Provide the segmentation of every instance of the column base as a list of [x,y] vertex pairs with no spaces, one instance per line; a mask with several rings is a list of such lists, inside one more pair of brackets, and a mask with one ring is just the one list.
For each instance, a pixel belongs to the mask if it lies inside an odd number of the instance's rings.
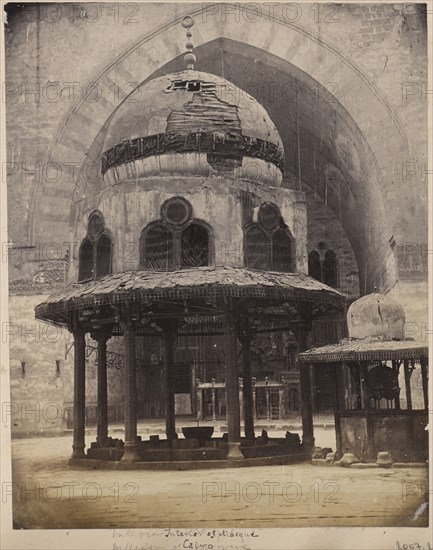
[[174,432],[170,434],[166,432],[166,437],[168,442],[172,442],[178,439],[178,435],[177,432]]
[[73,445],[72,448],[73,448],[73,452],[71,456],[71,459],[80,459],[87,458],[85,451],[84,452],[85,445]]
[[248,439],[255,440],[255,430],[253,429],[246,429],[245,432],[245,438]]
[[138,449],[137,445],[129,445],[125,444],[125,451],[123,457],[122,455],[121,461],[128,462],[136,462],[142,460],[138,453]]
[[243,460],[244,456],[240,448],[240,442],[228,442],[228,451],[226,457],[229,460]]
[[96,437],[96,441],[97,445],[101,447],[110,446],[109,441],[108,435],[104,435],[106,436],[98,436]]
[[312,436],[303,436],[302,439],[302,445],[304,452],[311,454],[315,446],[315,438]]

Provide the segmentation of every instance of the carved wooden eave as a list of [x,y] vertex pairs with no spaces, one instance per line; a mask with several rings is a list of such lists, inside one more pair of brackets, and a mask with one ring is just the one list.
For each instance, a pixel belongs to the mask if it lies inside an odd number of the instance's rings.
[[199,317],[205,315],[208,319],[221,314],[216,303],[222,299],[229,298],[242,301],[242,311],[250,315],[267,313],[268,317],[274,319],[295,318],[290,308],[294,306],[298,309],[307,304],[313,315],[319,315],[330,309],[340,312],[344,310],[345,298],[341,293],[303,274],[271,272],[232,267],[189,269],[169,272],[131,271],[114,274],[86,283],[75,283],[52,295],[44,302],[35,308],[36,318],[66,327],[72,312],[88,309],[91,314],[97,309],[124,304],[136,307],[149,318],[158,317],[158,306],[162,316],[166,316],[169,311],[171,315],[182,317]]
[[408,359],[417,360],[428,357],[428,346],[412,340],[387,340],[376,338],[371,338],[362,340],[349,338],[341,341],[337,344],[328,345],[312,349],[299,354],[299,361],[304,364],[317,363],[343,363],[365,361],[378,361],[401,360]]

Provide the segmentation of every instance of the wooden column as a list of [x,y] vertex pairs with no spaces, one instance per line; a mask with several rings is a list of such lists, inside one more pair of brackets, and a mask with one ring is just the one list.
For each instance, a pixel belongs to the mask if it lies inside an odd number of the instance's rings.
[[405,384],[405,388],[407,407],[408,410],[412,410],[412,406],[411,385],[411,374],[409,368],[409,361],[406,359],[404,359],[404,372]]
[[166,421],[166,432],[167,440],[171,443],[176,438],[175,415],[175,393],[174,358],[174,344],[176,337],[176,331],[174,327],[168,325],[163,328],[164,346],[165,388],[165,401],[166,405],[165,409]]
[[425,410],[428,414],[428,367],[427,358],[423,357],[420,358],[421,369],[423,392]]
[[251,369],[251,344],[254,334],[248,331],[240,335],[240,340],[242,348],[243,385],[243,402],[244,424],[244,429],[245,437],[251,439],[255,439],[254,424],[254,419],[255,401],[253,393],[253,385]]
[[338,459],[342,456],[341,430],[339,410],[345,408],[343,398],[343,403],[341,403],[340,395],[341,387],[344,383],[341,375],[343,366],[339,363],[335,363],[332,367],[333,374],[334,404],[334,418],[336,437],[336,455]]
[[278,391],[279,397],[278,403],[279,415],[279,420],[281,420],[285,417],[284,412],[284,400],[285,402],[284,395],[284,388],[280,388]]
[[227,459],[232,460],[238,460],[244,458],[240,448],[240,417],[239,392],[237,366],[237,342],[235,328],[235,320],[233,312],[230,307],[226,307],[226,312],[224,342],[226,369],[226,401],[227,413],[228,435],[228,448]]
[[74,339],[74,394],[73,417],[73,448],[72,459],[87,458],[84,450],[85,446],[85,332],[81,329],[77,329],[73,331]]
[[201,382],[198,378],[196,382],[197,388],[196,390],[197,394],[196,400],[197,406],[197,417],[200,421],[204,421],[203,402],[203,390],[198,387],[200,383]]
[[124,341],[125,379],[125,452],[122,458],[123,461],[132,462],[140,460],[138,453],[137,436],[137,399],[136,376],[135,345],[135,330],[131,321],[122,322]]
[[319,414],[319,402],[317,388],[317,376],[316,365],[312,364],[310,367],[311,392],[312,398],[313,416],[313,420],[318,418]]
[[215,380],[213,377],[212,382],[211,396],[212,416],[212,420],[215,421],[216,419],[216,390],[214,386],[215,382]]
[[[362,408],[365,414],[366,423],[367,439],[367,460],[374,460],[376,457],[374,451],[373,431],[372,430],[370,410],[371,409],[370,402],[370,397],[368,389],[368,365],[366,362],[362,362],[359,364],[360,372],[360,382],[361,400]],[[364,457],[358,457],[359,459],[363,460]]]
[[363,410],[369,411],[370,407],[370,399],[368,391],[368,365],[364,362],[359,363],[360,383],[360,387],[361,405]]
[[270,393],[270,388],[268,385],[268,377],[266,377],[266,384],[265,388],[266,396],[266,410],[267,420],[270,421],[271,419],[271,412]]
[[196,382],[197,384],[196,360],[194,359],[192,363],[191,374],[191,383],[193,390],[191,393],[191,411],[194,416],[198,416],[197,405],[197,401]]
[[242,378],[238,378],[239,398],[239,405],[240,417],[240,421],[241,423],[244,419],[243,412],[244,407],[243,398],[243,382]]
[[253,406],[254,416],[254,420],[256,420],[258,419],[256,402],[257,398],[257,389],[255,385],[255,377],[253,380]]
[[[313,450],[315,443],[313,417],[313,409],[311,387],[311,378],[310,374],[311,368],[309,364],[304,364],[300,363],[300,382],[301,408],[303,432],[302,442],[305,453],[309,453]],[[306,351],[308,348],[307,340],[309,331],[309,325],[300,325],[296,331],[296,336],[298,343],[299,352]]]
[[107,342],[111,334],[105,333],[100,333],[92,334],[92,338],[97,341],[97,348],[98,352],[97,357],[97,436],[96,440],[99,445],[103,446],[106,444],[108,437],[108,407],[107,384]]
[[[393,360],[392,363],[392,367],[397,377],[397,385],[399,381],[399,373],[401,364],[401,360]],[[400,395],[398,394],[394,400],[395,404],[395,409],[400,410],[401,408],[400,399]]]

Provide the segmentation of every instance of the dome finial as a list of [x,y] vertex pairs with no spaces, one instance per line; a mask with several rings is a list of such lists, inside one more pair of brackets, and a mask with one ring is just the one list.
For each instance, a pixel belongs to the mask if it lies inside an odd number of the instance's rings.
[[190,30],[194,23],[194,19],[190,16],[185,16],[181,23],[184,28],[187,29],[186,35],[187,39],[186,47],[187,51],[185,54],[184,58],[186,65],[186,69],[194,69],[194,64],[196,60],[196,57],[193,51],[192,34]]

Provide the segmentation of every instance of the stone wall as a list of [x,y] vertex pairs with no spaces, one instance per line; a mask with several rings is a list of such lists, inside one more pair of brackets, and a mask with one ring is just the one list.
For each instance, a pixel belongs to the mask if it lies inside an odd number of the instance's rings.
[[[317,251],[323,255],[326,250],[332,250],[337,256],[339,276],[339,284],[336,288],[346,296],[350,302],[356,299],[360,296],[360,280],[358,263],[350,243],[340,221],[336,216],[332,209],[322,203],[311,194],[307,199],[308,241],[308,254],[312,251]],[[322,252],[321,247],[326,245]]]
[[[72,427],[73,382],[73,337],[67,330],[34,320],[34,307],[45,300],[48,295],[36,294],[31,296],[22,295],[10,296],[9,303],[9,322],[2,325],[2,344],[9,344],[11,404],[6,413],[11,412],[12,437],[46,434],[63,434],[64,430]],[[86,378],[86,412],[88,425],[96,423],[97,386],[96,353],[90,349],[97,345],[89,336],[87,343]],[[110,363],[107,376],[108,398],[112,410],[111,415],[118,420],[123,418],[122,409],[124,402],[123,368],[118,369]],[[122,351],[122,339],[113,337],[108,343],[108,350]]]
[[62,434],[64,426],[64,400],[71,383],[72,363],[72,354],[65,358],[65,351],[73,344],[68,331],[34,320],[34,306],[45,299],[46,295],[38,295],[29,296],[11,296],[9,303],[9,325],[3,324],[2,344],[9,342],[10,366],[10,388],[13,413],[11,419],[13,437],[39,434]]

